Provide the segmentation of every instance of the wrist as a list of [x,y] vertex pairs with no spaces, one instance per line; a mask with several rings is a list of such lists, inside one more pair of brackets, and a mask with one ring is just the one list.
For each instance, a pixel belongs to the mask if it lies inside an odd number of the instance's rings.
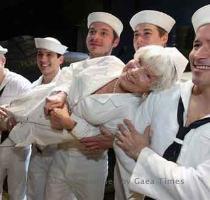
[[76,126],[77,122],[73,120],[69,117],[69,119],[68,117],[64,125],[64,128],[70,131]]
[[134,152],[133,156],[132,156],[135,161],[137,161],[138,158],[141,152],[141,149],[139,149],[135,152]]

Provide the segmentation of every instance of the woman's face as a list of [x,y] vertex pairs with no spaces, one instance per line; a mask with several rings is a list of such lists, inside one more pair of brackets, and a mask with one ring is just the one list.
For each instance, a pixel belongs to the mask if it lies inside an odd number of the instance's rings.
[[125,72],[119,77],[120,81],[119,83],[121,88],[126,91],[132,93],[145,93],[149,92],[151,87],[158,78],[158,77],[155,73],[154,69],[151,67],[140,62],[139,63],[138,67],[127,69],[129,70]]

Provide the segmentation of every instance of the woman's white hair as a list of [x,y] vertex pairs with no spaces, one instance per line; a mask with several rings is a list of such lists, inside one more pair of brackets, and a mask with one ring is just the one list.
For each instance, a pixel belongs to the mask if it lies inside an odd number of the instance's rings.
[[187,65],[188,61],[175,47],[165,47],[165,48],[159,45],[147,45],[149,46],[142,47],[137,50],[134,56],[134,59],[138,61],[144,65],[148,65],[155,73],[158,77],[157,81],[155,81],[150,89],[154,91],[155,90],[161,90],[169,88],[173,84],[178,80],[180,79]]

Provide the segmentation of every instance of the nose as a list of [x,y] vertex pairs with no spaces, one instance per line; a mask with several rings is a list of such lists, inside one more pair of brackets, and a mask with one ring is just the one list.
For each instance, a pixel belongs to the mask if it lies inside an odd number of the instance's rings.
[[205,58],[210,56],[209,51],[210,53],[210,49],[204,46],[201,46],[200,48],[195,51],[194,52],[194,58],[197,59]]
[[140,35],[139,34],[136,40],[137,45],[141,45],[143,41],[143,37]]
[[47,62],[48,59],[47,56],[43,55],[41,55],[37,57],[37,61],[42,63]]
[[139,37],[135,39],[134,42],[134,46],[136,49],[135,50],[139,49],[141,47],[145,46],[143,37],[141,36],[137,36]]
[[91,39],[96,40],[99,38],[99,33],[95,32],[97,33],[95,33],[91,35]]

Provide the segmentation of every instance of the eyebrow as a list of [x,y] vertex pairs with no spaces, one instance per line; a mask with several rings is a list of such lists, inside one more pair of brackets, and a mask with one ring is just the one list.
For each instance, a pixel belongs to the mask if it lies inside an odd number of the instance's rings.
[[[153,30],[149,28],[146,28],[142,30],[145,32],[146,31],[153,31]],[[138,33],[140,31],[136,30],[135,29],[134,33]]]
[[[196,39],[192,42],[195,43],[201,43],[202,41],[198,39]],[[206,40],[209,44],[210,43],[210,39],[206,39],[205,42]]]
[[[109,32],[109,29],[103,28],[99,30]],[[93,28],[89,28],[89,30],[93,30],[98,31],[98,29]]]
[[150,31],[154,30],[150,28],[147,28],[143,29],[143,31]]

